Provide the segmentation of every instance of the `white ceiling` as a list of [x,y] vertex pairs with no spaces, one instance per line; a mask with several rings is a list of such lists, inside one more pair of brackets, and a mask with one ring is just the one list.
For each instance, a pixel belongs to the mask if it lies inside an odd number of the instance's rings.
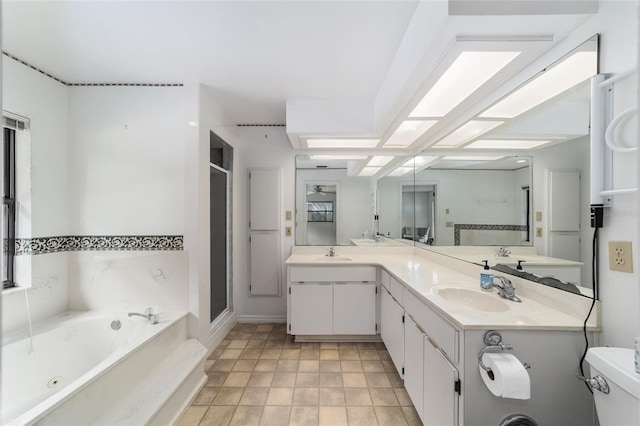
[[[2,1],[2,36],[3,50],[67,82],[78,83],[112,82],[119,83],[201,83],[208,86],[222,107],[239,124],[285,124],[287,102],[300,100],[319,103],[328,101],[361,106],[376,116],[374,132],[383,132],[409,100],[437,59],[456,36],[552,35],[556,44],[587,19],[590,15],[568,13],[594,8],[584,1],[561,2],[567,10],[559,10],[563,14],[546,15],[547,11],[558,12],[557,2],[542,1],[536,2],[447,2],[443,0],[411,1],[149,1]],[[473,5],[472,16],[449,16],[448,7],[457,3],[456,13],[465,14],[465,4]],[[524,15],[520,16],[482,16],[497,12]],[[491,10],[482,4],[503,5]]]

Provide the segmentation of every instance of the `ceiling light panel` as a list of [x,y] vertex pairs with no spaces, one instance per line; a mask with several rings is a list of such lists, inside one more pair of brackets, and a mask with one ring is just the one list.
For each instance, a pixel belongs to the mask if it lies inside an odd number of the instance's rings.
[[489,121],[471,120],[460,127],[433,145],[433,147],[449,147],[447,148],[456,147],[489,131],[502,124],[503,124],[503,121]]
[[380,167],[384,166],[390,162],[395,157],[391,156],[375,156],[371,158],[371,159],[367,164],[367,166],[375,166]]
[[379,139],[307,139],[307,148],[343,148],[347,149],[358,148],[372,148],[376,147],[379,142]]
[[446,71],[438,80],[411,113],[409,117],[443,117],[496,74],[520,54],[520,52],[506,51],[463,51]]
[[315,155],[316,154],[308,156],[310,160],[334,160],[338,161],[351,160],[363,160],[369,157],[365,155],[325,155],[321,154]]
[[442,160],[453,161],[494,161],[503,158],[503,156],[460,156],[454,155],[452,156],[445,156],[441,158]]
[[372,176],[376,174],[381,168],[382,167],[363,167],[363,169],[357,174],[360,176]]
[[411,172],[415,169],[412,167],[408,167],[402,166],[397,168],[388,174],[387,176],[401,176]]
[[508,140],[504,139],[482,139],[473,142],[463,148],[478,149],[531,149],[550,143],[550,140],[534,140],[512,139]]
[[575,86],[596,74],[597,70],[597,52],[582,51],[572,55],[527,83],[519,89],[482,113],[479,117],[504,118],[513,118]]
[[414,142],[435,124],[438,122],[435,120],[405,120],[400,125],[384,144],[384,147],[405,147],[410,146]]

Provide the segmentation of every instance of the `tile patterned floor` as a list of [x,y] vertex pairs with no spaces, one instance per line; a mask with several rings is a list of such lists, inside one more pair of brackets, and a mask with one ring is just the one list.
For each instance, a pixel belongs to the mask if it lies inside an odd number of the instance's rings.
[[177,426],[248,425],[422,425],[383,343],[296,343],[285,333],[285,324],[237,324],[206,362],[208,381],[178,422]]

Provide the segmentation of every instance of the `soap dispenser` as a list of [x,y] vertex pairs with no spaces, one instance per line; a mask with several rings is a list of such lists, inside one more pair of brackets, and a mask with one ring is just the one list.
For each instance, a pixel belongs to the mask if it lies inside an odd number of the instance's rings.
[[489,272],[490,268],[488,264],[488,260],[484,260],[481,262],[484,262],[483,270],[480,274],[480,287],[485,290],[491,289],[493,284],[493,275]]

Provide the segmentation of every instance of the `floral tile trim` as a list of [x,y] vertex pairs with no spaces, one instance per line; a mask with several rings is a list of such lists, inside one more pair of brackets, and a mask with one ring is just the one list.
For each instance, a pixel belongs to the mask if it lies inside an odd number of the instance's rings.
[[27,254],[31,255],[69,251],[74,251],[117,250],[183,250],[183,235],[175,235],[171,236],[164,235],[162,236],[71,236],[16,239],[16,255],[20,255]]
[[479,230],[502,231],[527,231],[527,225],[502,225],[480,224],[454,224],[454,246],[460,246],[461,242],[460,230]]

